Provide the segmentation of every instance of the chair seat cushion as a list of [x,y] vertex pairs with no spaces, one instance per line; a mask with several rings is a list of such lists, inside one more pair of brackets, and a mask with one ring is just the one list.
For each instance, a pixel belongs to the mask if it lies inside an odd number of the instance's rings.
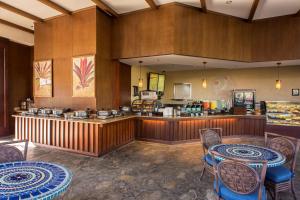
[[274,183],[279,183],[287,181],[291,179],[294,175],[289,169],[283,166],[281,166],[277,167],[267,168],[266,179],[269,181],[276,182]]
[[[258,198],[258,189],[257,191],[250,194],[244,195],[236,193],[227,188],[227,187],[220,182],[219,183],[219,194],[218,194],[222,199],[227,200],[257,200]],[[262,194],[262,200],[267,200],[266,192],[265,187],[263,187]],[[214,188],[216,192],[216,181],[214,181]]]
[[214,162],[212,156],[210,154],[206,154],[204,157],[204,161],[210,165],[211,166],[213,166]]

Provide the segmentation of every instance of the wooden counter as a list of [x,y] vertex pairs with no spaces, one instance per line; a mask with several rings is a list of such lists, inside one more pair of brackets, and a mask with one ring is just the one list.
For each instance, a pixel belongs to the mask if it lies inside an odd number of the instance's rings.
[[136,124],[136,139],[151,141],[155,141],[167,143],[174,143],[198,140],[200,140],[199,129],[208,128],[223,128],[223,137],[230,136],[240,136],[244,135],[257,136],[264,136],[265,127],[266,121],[265,116],[254,116],[232,115],[216,115],[218,116],[196,117],[168,117],[164,118],[158,117],[138,117]]
[[127,116],[103,120],[96,119],[76,120],[67,120],[63,118],[56,118],[32,116],[12,115],[15,119],[15,139],[27,139],[32,142],[53,147],[91,156],[100,156],[132,141],[135,139],[166,143],[170,144],[175,143],[196,141],[199,140],[199,129],[218,127],[223,128],[223,136],[229,136],[247,135],[256,136],[263,136],[265,129],[265,116],[259,116],[223,115],[216,116],[198,117],[157,117],[135,116]]

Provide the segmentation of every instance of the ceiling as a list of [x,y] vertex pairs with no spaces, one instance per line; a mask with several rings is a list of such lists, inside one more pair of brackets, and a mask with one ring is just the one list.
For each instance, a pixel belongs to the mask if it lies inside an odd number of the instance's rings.
[[279,61],[257,62],[252,62],[252,63],[216,59],[212,59],[201,57],[196,57],[176,55],[163,55],[161,56],[157,56],[137,58],[125,59],[121,59],[120,62],[130,65],[139,65],[139,61],[143,61],[142,65],[149,67],[150,69],[164,71],[176,71],[195,70],[199,70],[204,69],[203,62],[207,62],[206,68],[213,68],[234,69],[253,68],[272,67],[276,66],[276,62],[281,62],[281,66],[300,66],[300,60],[289,60]]
[[[300,0],[260,0],[254,13],[253,20],[261,19],[279,16],[290,15],[300,12]],[[205,0],[207,11],[220,13],[246,19],[248,19],[251,11],[252,6],[255,0]],[[42,3],[38,0],[0,0],[0,2],[4,3],[31,14],[42,19],[48,19],[62,14],[62,13]],[[100,0],[118,14],[123,14],[139,10],[151,8],[150,7],[146,0]],[[33,24],[33,20],[14,13],[10,11],[0,8],[0,20],[4,20],[28,29],[34,30]],[[71,12],[94,6],[93,0],[50,0],[54,3]],[[201,0],[153,0],[157,6],[175,2],[201,8]],[[33,34],[31,39],[21,39],[19,38],[9,38],[18,42],[33,45]],[[12,30],[5,29],[5,26],[0,26],[0,36],[15,34],[10,32]],[[22,33],[23,31],[14,28],[13,30]]]

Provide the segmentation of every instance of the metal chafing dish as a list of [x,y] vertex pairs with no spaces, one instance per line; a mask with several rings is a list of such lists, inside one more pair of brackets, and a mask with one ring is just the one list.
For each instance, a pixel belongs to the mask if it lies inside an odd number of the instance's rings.
[[38,115],[43,116],[50,116],[48,115],[52,114],[52,109],[48,108],[40,108],[38,114]]
[[70,112],[70,109],[60,108],[55,108],[51,110],[53,111],[52,112],[51,116],[56,117],[62,117],[64,113],[68,112],[69,110]]
[[77,110],[79,111],[74,111],[74,115],[73,118],[78,119],[85,119],[89,118],[90,114],[90,111],[88,110]]
[[34,107],[30,108],[29,107],[28,111],[24,112],[21,113],[24,115],[37,115],[39,111],[39,109],[37,108],[32,108]]
[[100,110],[96,112],[97,118],[101,119],[105,119],[112,118],[113,117],[112,112],[113,111],[104,110]]

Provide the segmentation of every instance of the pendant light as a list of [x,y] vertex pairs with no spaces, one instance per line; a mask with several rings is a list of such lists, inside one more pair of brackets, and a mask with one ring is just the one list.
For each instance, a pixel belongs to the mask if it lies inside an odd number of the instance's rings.
[[206,66],[207,62],[203,62],[203,66],[204,70],[203,75],[204,73],[204,77],[202,81],[202,86],[203,88],[207,88],[207,81],[205,71],[206,73]]
[[280,90],[282,86],[281,83],[280,77],[279,74],[279,67],[281,64],[281,62],[278,62],[277,65],[277,79],[275,83],[275,88],[279,90]]
[[144,61],[139,61],[139,66],[140,72],[139,76],[138,87],[141,88],[143,87],[143,79],[141,77],[141,67],[143,66],[141,66],[143,62]]

